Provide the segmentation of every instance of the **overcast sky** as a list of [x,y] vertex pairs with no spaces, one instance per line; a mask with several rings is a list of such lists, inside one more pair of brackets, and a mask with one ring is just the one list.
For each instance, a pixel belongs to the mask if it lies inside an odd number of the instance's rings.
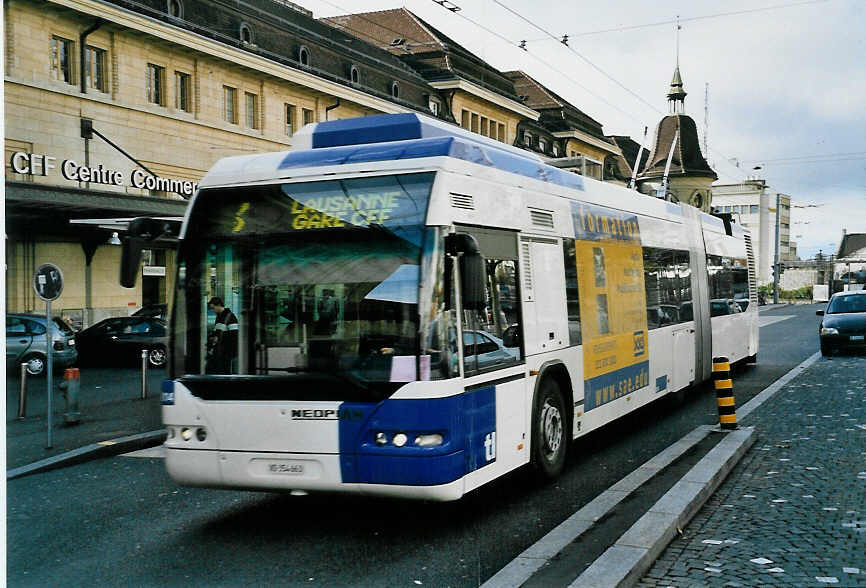
[[[702,0],[615,1],[609,4],[566,2],[559,0],[453,0],[463,10],[451,13],[431,0],[295,0],[319,17],[405,7],[500,70],[522,69],[603,124],[606,134],[627,134],[640,142],[646,125],[651,133],[662,116],[668,113],[666,96],[676,61],[676,17],[680,17],[679,64],[686,92],[686,113],[695,119],[703,141],[705,90],[708,85],[708,153],[704,154],[723,182],[738,182],[751,175],[766,179],[771,189],[791,196],[795,206],[822,205],[792,210],[791,240],[798,242],[801,259],[813,256],[817,251],[836,252],[843,228],[851,232],[866,232],[866,25],[866,4],[860,0],[732,0],[724,3]],[[569,34],[568,47],[555,40]],[[526,39],[526,52],[516,46]]]

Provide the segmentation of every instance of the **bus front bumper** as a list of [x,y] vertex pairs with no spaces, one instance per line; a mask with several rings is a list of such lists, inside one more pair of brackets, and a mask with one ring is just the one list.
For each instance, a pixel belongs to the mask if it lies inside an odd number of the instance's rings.
[[288,492],[294,491],[357,494],[440,501],[450,501],[460,499],[464,493],[464,477],[447,483],[423,486],[399,484],[343,483],[339,455],[284,454],[194,449],[181,449],[166,447],[166,468],[172,479],[179,484],[187,486],[259,491]]

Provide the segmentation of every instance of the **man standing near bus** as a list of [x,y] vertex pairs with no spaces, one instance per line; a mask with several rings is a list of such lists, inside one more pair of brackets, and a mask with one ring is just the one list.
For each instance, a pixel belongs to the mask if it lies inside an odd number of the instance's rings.
[[225,307],[222,298],[214,296],[209,300],[208,306],[216,315],[214,330],[209,342],[210,355],[208,363],[208,373],[223,374],[233,374],[232,363],[237,354],[238,344],[238,332],[239,326],[237,318],[231,310]]

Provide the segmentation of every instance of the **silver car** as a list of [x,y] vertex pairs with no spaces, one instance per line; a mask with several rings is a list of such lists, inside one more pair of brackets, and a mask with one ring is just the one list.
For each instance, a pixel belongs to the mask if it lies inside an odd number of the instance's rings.
[[[7,372],[18,371],[18,366],[23,363],[27,365],[28,374],[37,376],[45,373],[47,354],[46,319],[44,315],[26,314],[6,314],[6,350]],[[74,330],[61,319],[54,317],[51,322],[52,357],[55,369],[61,369],[72,365],[77,359],[78,355],[75,345]]]

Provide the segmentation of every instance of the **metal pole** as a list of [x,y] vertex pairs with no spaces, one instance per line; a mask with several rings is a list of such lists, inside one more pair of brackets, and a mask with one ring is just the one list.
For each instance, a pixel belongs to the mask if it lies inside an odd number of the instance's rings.
[[53,325],[51,311],[51,301],[46,299],[46,333],[47,361],[46,370],[47,392],[47,448],[53,448],[52,438],[53,418]]
[[26,415],[27,401],[27,364],[23,362],[20,366],[20,383],[19,400],[18,419],[24,419]]
[[774,276],[773,280],[774,286],[774,304],[778,304],[779,298],[778,294],[779,284],[779,266],[780,216],[781,215],[780,202],[781,194],[777,192],[776,203],[775,235],[774,268]]
[[144,348],[141,352],[142,367],[141,376],[141,399],[143,400],[147,398],[147,384],[146,380],[147,366],[148,351]]

